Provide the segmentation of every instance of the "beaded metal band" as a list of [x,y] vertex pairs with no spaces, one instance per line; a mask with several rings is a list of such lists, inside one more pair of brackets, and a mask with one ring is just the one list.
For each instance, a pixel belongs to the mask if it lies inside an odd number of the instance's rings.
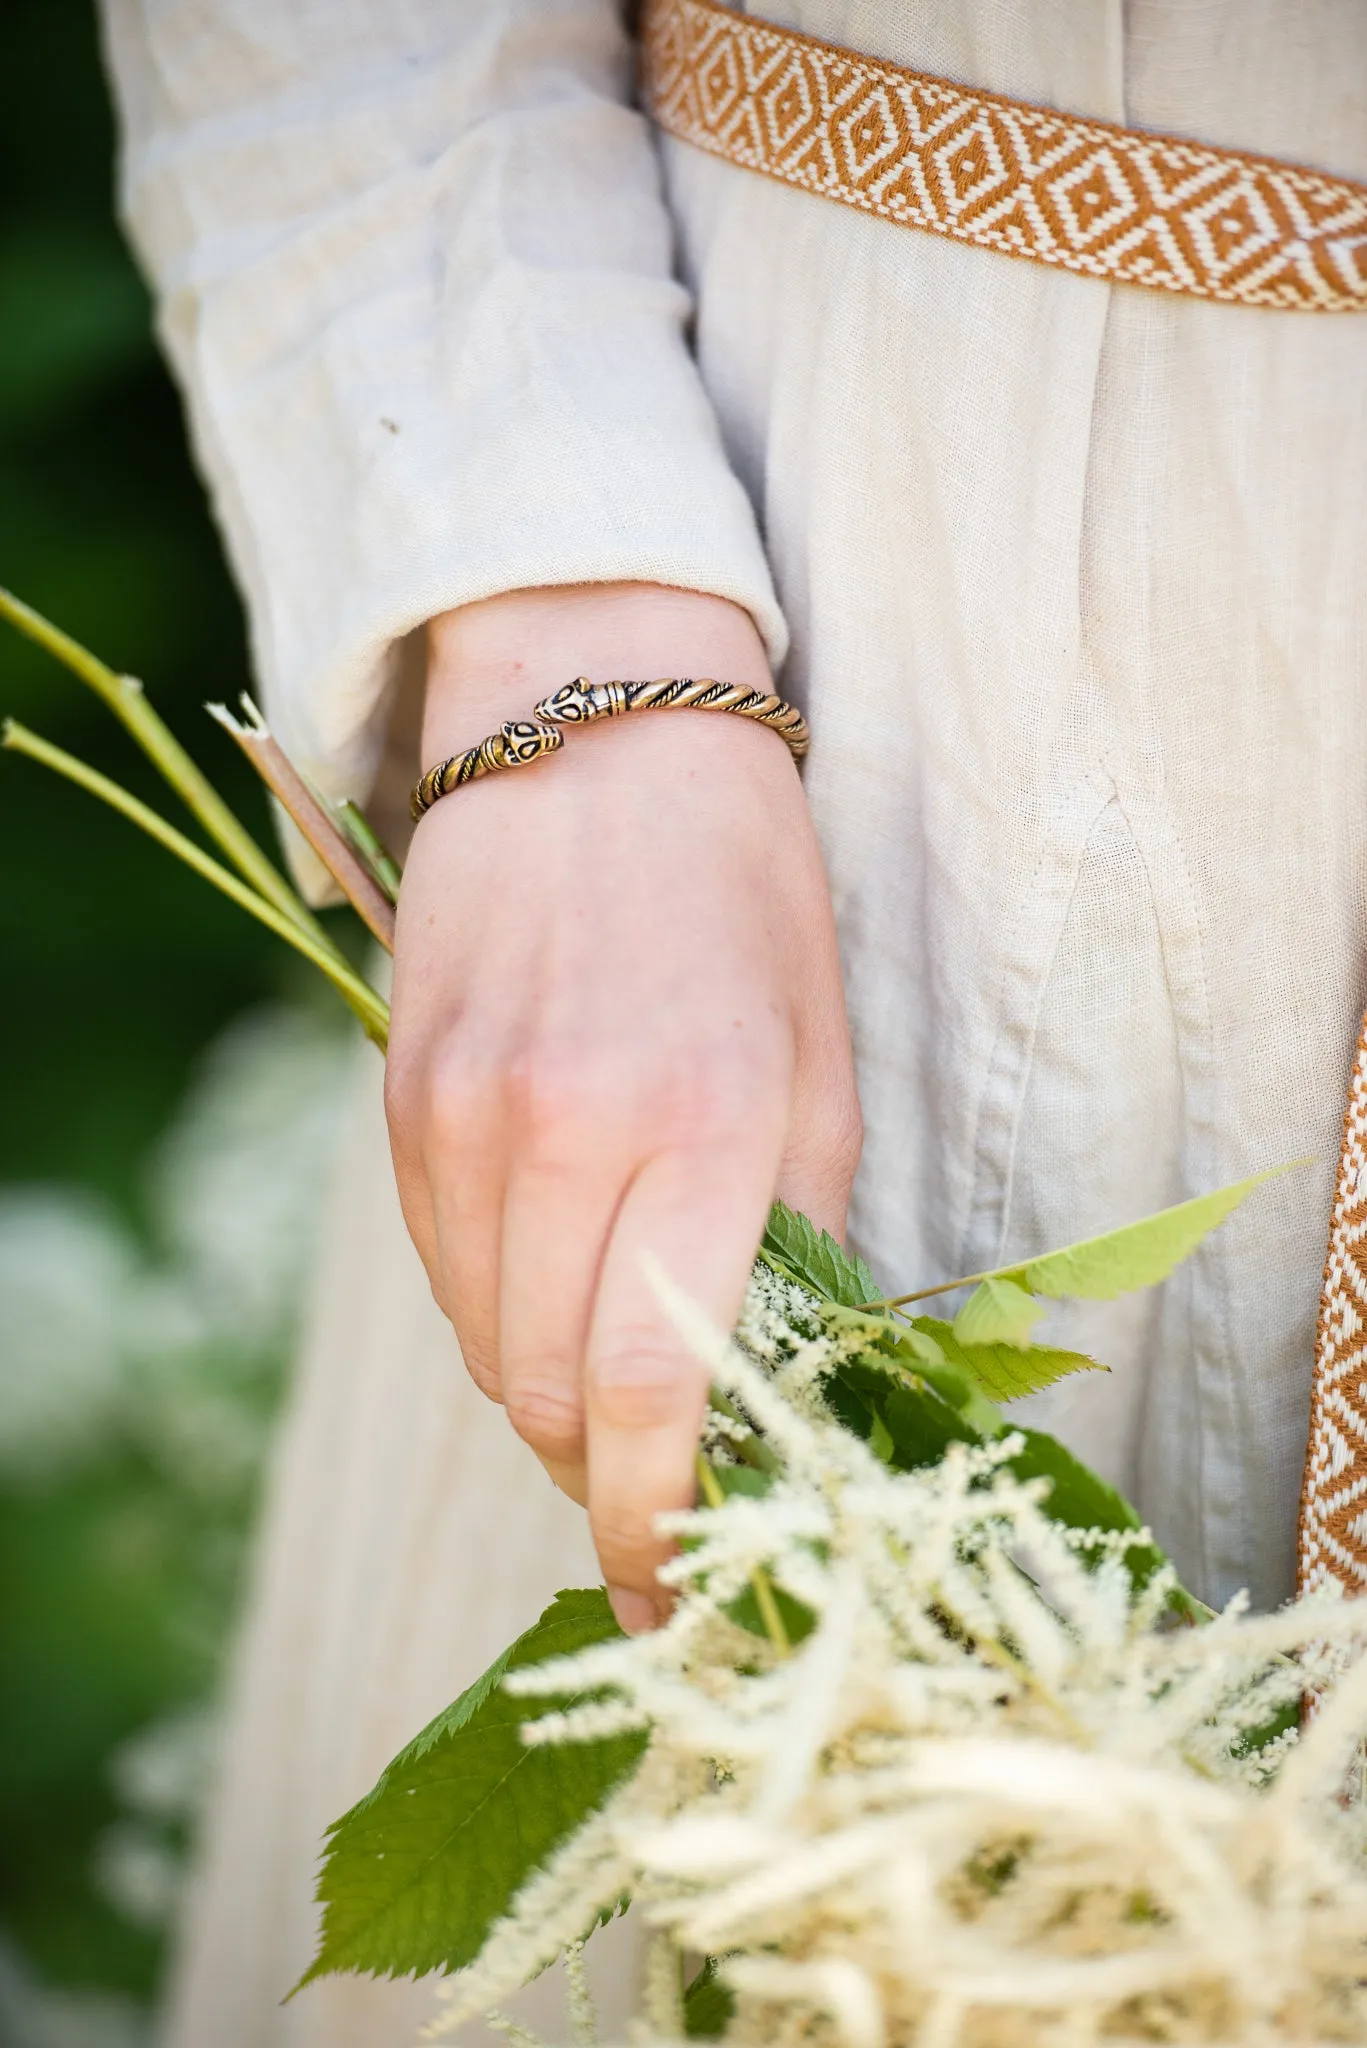
[[436,765],[423,776],[411,796],[412,815],[417,820],[441,798],[463,785],[496,772],[525,765],[564,746],[563,728],[642,709],[703,709],[729,712],[771,727],[784,739],[796,761],[806,755],[810,737],[803,713],[776,696],[748,686],[703,679],[667,678],[594,684],[582,676],[538,702],[530,719],[509,721],[477,745]]

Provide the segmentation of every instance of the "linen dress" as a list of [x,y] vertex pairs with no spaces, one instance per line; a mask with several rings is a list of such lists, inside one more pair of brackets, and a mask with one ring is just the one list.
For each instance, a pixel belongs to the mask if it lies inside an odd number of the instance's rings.
[[[124,130],[122,194],[249,616],[268,712],[287,747],[331,791],[364,796],[385,746],[415,776],[393,705],[421,622],[445,608],[521,586],[635,577],[721,594],[749,608],[814,735],[806,782],[833,889],[867,1131],[851,1234],[882,1280],[907,1287],[1049,1247],[1283,1160],[1314,1162],[1263,1189],[1162,1292],[1054,1317],[1049,1328],[1113,1366],[1037,1399],[1034,1413],[1131,1492],[1190,1582],[1216,1603],[1244,1584],[1263,1605],[1290,1592],[1318,1286],[1345,1077],[1367,985],[1367,319],[1252,310],[1108,285],[871,220],[652,135],[633,107],[629,40],[610,0],[104,0]],[[401,1230],[369,1050],[358,1070],[356,1121],[274,1477],[239,1663],[230,1740],[171,2006],[175,2048],[369,2048],[409,2038],[431,1989],[341,1981],[276,2006],[311,1950],[311,1875],[320,1831],[559,1585],[596,1577],[581,1521],[470,1385]],[[1367,7],[1337,0],[765,0],[768,18],[870,54],[1040,104],[1367,177]]]

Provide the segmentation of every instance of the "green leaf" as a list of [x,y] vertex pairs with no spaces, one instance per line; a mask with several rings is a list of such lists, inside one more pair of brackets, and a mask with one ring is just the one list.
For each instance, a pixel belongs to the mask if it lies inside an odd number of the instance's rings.
[[1052,1482],[1044,1507],[1050,1517],[1076,1529],[1096,1528],[1112,1531],[1135,1531],[1142,1526],[1137,1512],[1121,1493],[1074,1456],[1060,1441],[1045,1432],[1022,1428],[1023,1448],[1010,1462],[1010,1468],[1021,1480],[1044,1476]]
[[373,1789],[332,1827],[317,1893],[325,1908],[319,1953],[299,1984],[342,1970],[394,1976],[460,1968],[472,1960],[523,1884],[634,1769],[645,1746],[645,1734],[630,1733],[595,1742],[526,1747],[518,1734],[525,1722],[573,1703],[565,1698],[517,1700],[501,1689],[504,1673],[614,1638],[620,1633],[602,1588],[562,1592],[536,1623],[390,1764]]
[[708,1956],[687,1987],[683,2003],[685,2037],[691,2039],[716,2040],[722,2037],[734,2014],[735,2000],[733,1992],[719,1976],[717,1958]]
[[1008,1278],[986,1278],[973,1292],[954,1320],[953,1333],[961,1345],[1002,1345],[1025,1349],[1031,1343],[1031,1331],[1045,1311],[1026,1289]]
[[1053,1298],[1110,1299],[1163,1281],[1256,1187],[1291,1167],[1275,1167],[1214,1192],[1178,1204],[1133,1224],[1075,1244],[1011,1269],[1009,1276],[1030,1292]]
[[726,1496],[743,1495],[752,1498],[763,1498],[771,1491],[777,1476],[774,1471],[760,1470],[740,1465],[730,1466],[719,1464],[713,1466],[713,1476]]
[[[1041,1504],[1041,1511],[1057,1522],[1074,1529],[1131,1532],[1143,1527],[1138,1514],[1125,1497],[1075,1456],[1060,1442],[1049,1434],[1027,1429],[1020,1431],[1025,1440],[1023,1448],[1008,1464],[1019,1479],[1046,1477],[1051,1488]],[[1127,1559],[1133,1583],[1140,1588],[1168,1560],[1155,1544],[1147,1543],[1129,1549]]]
[[822,1383],[826,1400],[837,1420],[866,1442],[895,1470],[913,1470],[939,1462],[952,1441],[980,1443],[984,1434],[956,1402],[931,1381],[930,1375],[898,1370],[898,1361],[872,1350],[859,1359],[846,1361]]
[[[957,1344],[950,1325],[925,1317],[928,1331],[945,1352],[945,1366],[936,1374],[942,1385],[930,1385],[930,1371],[914,1382],[897,1374],[895,1362],[875,1350],[845,1363],[822,1383],[827,1403],[838,1421],[882,1452],[884,1431],[892,1443],[891,1466],[898,1470],[911,1470],[939,1462],[952,1441],[980,1443],[1002,1433],[1004,1419],[984,1394],[974,1391],[967,1406],[954,1398],[954,1378],[966,1381],[978,1362],[968,1348]],[[1137,1532],[1143,1524],[1125,1497],[1046,1432],[1012,1427],[1024,1441],[1007,1465],[1019,1479],[1045,1478],[1050,1487],[1040,1507],[1051,1519],[1074,1529]],[[1156,1545],[1148,1543],[1130,1547],[1126,1559],[1135,1587],[1141,1587],[1168,1560]],[[1011,1351],[1006,1354],[1012,1363],[1057,1358],[1070,1361],[1065,1372],[1094,1364],[1079,1354]],[[1179,1585],[1171,1595],[1171,1610],[1191,1620],[1208,1618],[1208,1611]],[[977,1353],[989,1353],[992,1347],[974,1347]]]
[[[920,1363],[934,1367],[946,1365],[947,1353],[937,1331],[939,1326],[933,1326],[931,1318],[918,1318],[903,1335],[909,1348]],[[942,1325],[947,1331],[951,1326]]]
[[966,1363],[964,1351],[954,1340],[950,1324],[923,1317],[914,1326],[897,1328],[862,1356],[867,1363],[878,1365],[886,1358],[903,1386],[920,1385],[957,1411],[973,1440],[990,1440],[1002,1432],[1005,1419],[983,1392]]
[[[744,1467],[719,1465],[713,1465],[713,1476],[727,1497],[739,1494],[754,1498],[763,1498],[775,1483],[776,1473]],[[771,1590],[790,1643],[795,1646],[805,1640],[816,1626],[816,1614],[777,1584]],[[768,1633],[755,1592],[748,1586],[724,1608],[726,1615],[739,1626],[762,1639],[767,1639]],[[697,1539],[684,1538],[682,1546],[685,1550],[696,1547]]]
[[954,1325],[927,1317],[917,1319],[913,1329],[930,1337],[940,1351],[943,1364],[957,1370],[994,1402],[1005,1402],[1036,1392],[1065,1376],[1083,1370],[1110,1371],[1086,1354],[1034,1344],[1024,1349],[1004,1344],[963,1344],[958,1340]]
[[849,1307],[858,1307],[877,1298],[878,1289],[869,1270],[862,1260],[851,1258],[828,1233],[818,1231],[809,1219],[776,1201],[771,1210],[761,1249],[816,1296]]

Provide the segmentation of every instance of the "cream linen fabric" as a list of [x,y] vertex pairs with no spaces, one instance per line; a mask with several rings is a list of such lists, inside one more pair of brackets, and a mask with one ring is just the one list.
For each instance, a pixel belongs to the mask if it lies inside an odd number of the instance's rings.
[[[1037,1412],[1133,1492],[1193,1583],[1217,1602],[1243,1583],[1265,1604],[1289,1592],[1317,1291],[1344,1079],[1367,980],[1367,319],[1273,314],[1122,290],[891,227],[667,143],[661,189],[608,0],[106,0],[126,127],[125,210],[161,292],[162,324],[251,615],[273,718],[310,767],[341,788],[375,759],[395,647],[429,612],[511,585],[634,575],[732,595],[755,612],[814,728],[807,786],[833,880],[868,1133],[853,1234],[885,1280],[913,1284],[1047,1246],[1272,1163],[1311,1154],[1315,1164],[1260,1193],[1160,1296],[1053,1319],[1116,1369],[1040,1399]],[[278,1468],[242,1665],[235,1729],[175,2003],[175,2048],[374,2048],[401,2039],[424,1991],[342,1985],[273,2006],[307,1944],[306,1890],[316,1832],[559,1582],[590,1571],[581,1531],[467,1387],[398,1230],[374,1101],[367,1107]],[[771,0],[771,17],[893,60],[1066,109],[1283,155],[1367,179],[1367,8],[1338,0]]]
[[[277,1447],[250,1610],[239,1648],[220,1782],[168,2010],[166,2040],[178,2048],[409,2048],[434,2010],[433,1984],[326,1979],[280,2006],[317,1946],[313,1878],[325,1828],[376,1779],[386,1762],[537,1616],[559,1587],[600,1582],[582,1515],[554,1488],[462,1371],[450,1328],[435,1307],[402,1221],[387,1157],[378,1056],[362,1046],[357,1062],[354,1129],[340,1162],[290,1414]],[[634,1988],[636,1930],[629,1918],[596,1937],[591,1964],[603,2017],[621,2039]],[[565,2036],[563,1985],[554,1971],[511,2008],[551,2041]],[[500,2037],[476,2026],[465,2036],[475,2048],[495,2048]]]

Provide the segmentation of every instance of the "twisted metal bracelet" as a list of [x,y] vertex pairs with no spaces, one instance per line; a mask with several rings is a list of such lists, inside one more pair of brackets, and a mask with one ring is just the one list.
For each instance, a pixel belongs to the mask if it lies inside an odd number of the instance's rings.
[[463,785],[493,773],[528,764],[564,746],[563,728],[642,709],[703,709],[729,712],[771,727],[784,739],[796,761],[802,759],[809,746],[808,724],[800,711],[775,695],[744,685],[701,679],[672,678],[594,683],[582,676],[538,702],[530,719],[511,720],[478,744],[433,766],[418,782],[411,799],[412,816],[417,820],[441,798]]

